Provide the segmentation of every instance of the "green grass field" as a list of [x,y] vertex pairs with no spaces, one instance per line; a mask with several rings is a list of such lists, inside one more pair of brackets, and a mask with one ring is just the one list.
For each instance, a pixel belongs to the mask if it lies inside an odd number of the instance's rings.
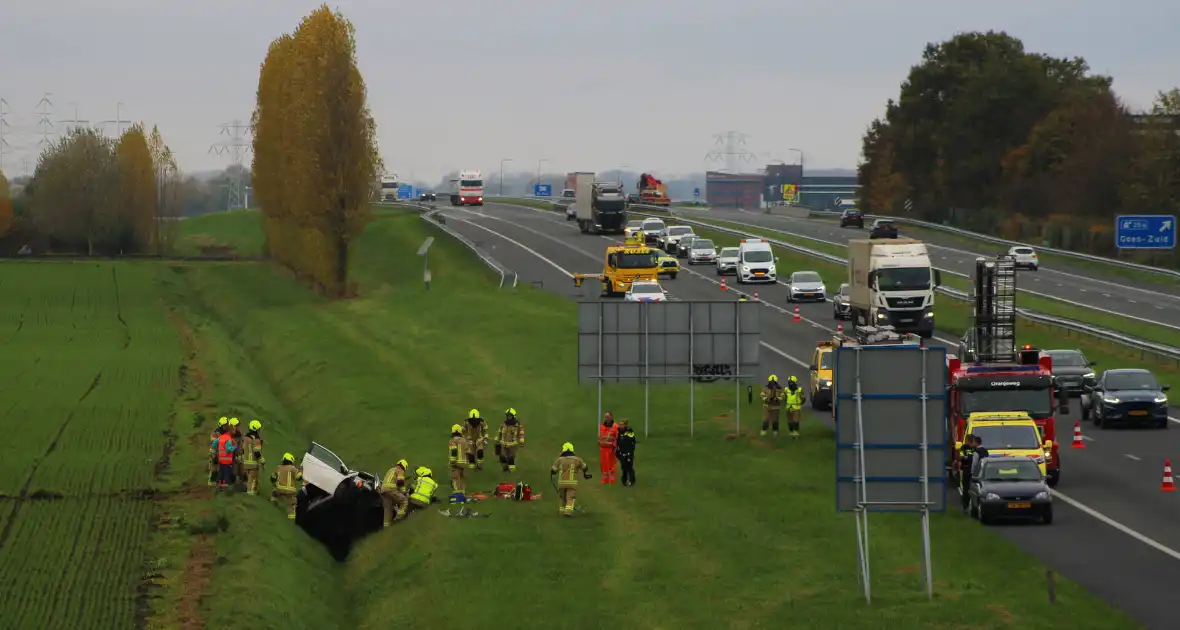
[[[1018,297],[1018,305],[1043,314],[1066,318],[1119,332],[1151,341],[1180,348],[1180,331],[1153,324],[1134,321],[1117,316],[1071,305],[1049,298],[1044,298],[1021,293]],[[793,237],[782,232],[723,221],[693,218],[694,220],[730,229],[735,229],[778,240],[837,256],[847,256],[847,247],[822,243],[800,237]],[[943,274],[943,285],[963,291],[970,291],[970,279]],[[952,300],[948,297],[943,303]]]
[[[411,213],[388,212],[372,224],[358,243],[355,272],[363,297],[334,303],[318,298],[268,263],[151,263],[87,265],[0,265],[4,287],[28,300],[7,300],[0,321],[14,342],[28,332],[27,364],[5,368],[22,410],[5,416],[6,427],[23,432],[40,465],[16,448],[0,460],[18,482],[67,494],[61,501],[26,501],[13,517],[14,498],[0,499],[0,513],[21,543],[0,546],[0,615],[22,627],[86,627],[547,628],[557,624],[573,628],[987,628],[1026,625],[1074,630],[1136,628],[1126,617],[1067,581],[1059,581],[1056,605],[1039,592],[1046,568],[998,536],[957,515],[936,515],[932,522],[935,600],[924,599],[917,517],[897,515],[873,518],[874,605],[866,607],[857,592],[853,518],[834,512],[833,435],[812,415],[798,444],[751,437],[756,408],[742,404],[743,433],[735,439],[733,385],[697,385],[692,438],[685,386],[652,387],[651,438],[640,437],[637,488],[585,484],[578,501],[586,510],[575,519],[560,519],[546,476],[561,442],[572,441],[595,470],[595,390],[575,383],[574,303],[530,288],[497,291],[498,279],[472,255]],[[448,428],[476,406],[495,424],[512,405],[529,430],[518,476],[546,494],[537,503],[480,503],[490,519],[448,520],[431,510],[363,540],[347,562],[339,564],[264,498],[212,492],[203,481],[208,432],[221,414],[262,420],[269,469],[286,450],[300,455],[311,439],[329,446],[355,468],[381,473],[401,457],[443,471]],[[642,423],[642,389],[613,385],[606,390],[606,408]],[[68,425],[55,450],[45,419],[68,423],[70,408],[101,405],[88,424]],[[438,237],[430,254],[435,283],[425,292],[414,251],[426,236]],[[112,270],[139,288],[121,291],[117,305],[105,280]],[[194,233],[216,234],[223,217],[207,217],[184,226]],[[507,477],[485,470],[469,485],[487,490]],[[136,589],[148,594],[149,617],[136,624]],[[103,378],[84,403],[75,403],[101,369]],[[32,567],[40,577],[33,581],[9,567]],[[139,488],[155,488],[154,501],[132,496]],[[982,548],[992,562],[975,562]],[[113,398],[96,397],[109,385]]]

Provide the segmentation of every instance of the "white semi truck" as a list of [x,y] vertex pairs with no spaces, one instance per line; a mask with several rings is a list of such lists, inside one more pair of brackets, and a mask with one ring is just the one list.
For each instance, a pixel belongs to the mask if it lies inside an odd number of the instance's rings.
[[380,184],[380,195],[379,200],[384,201],[397,201],[399,184],[398,178],[397,174],[388,174],[381,177]]
[[464,170],[459,173],[458,179],[451,179],[451,185],[450,198],[451,204],[455,206],[469,205],[484,206],[484,184],[481,172],[477,170]]
[[901,238],[888,240],[876,239],[857,239],[849,241],[848,264],[852,321],[859,325],[892,326],[897,332],[918,334],[925,338],[932,338],[935,326],[934,309],[935,288],[941,284],[940,272],[932,266],[925,243],[912,239]]

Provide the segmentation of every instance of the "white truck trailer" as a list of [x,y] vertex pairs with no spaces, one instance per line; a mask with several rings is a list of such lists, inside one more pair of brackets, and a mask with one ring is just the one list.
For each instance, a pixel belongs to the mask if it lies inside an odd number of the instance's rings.
[[932,338],[935,326],[934,309],[935,288],[941,284],[940,272],[933,268],[924,243],[911,239],[902,238],[894,240],[864,239],[849,240],[848,264],[852,321],[861,326],[892,326],[897,332],[918,334],[925,338]]

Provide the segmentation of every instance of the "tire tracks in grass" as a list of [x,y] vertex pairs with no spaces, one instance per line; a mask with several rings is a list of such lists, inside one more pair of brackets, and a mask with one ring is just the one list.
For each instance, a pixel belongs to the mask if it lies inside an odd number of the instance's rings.
[[132,339],[129,325],[122,316],[121,309],[121,302],[116,267],[111,267],[114,290],[116,313],[116,317],[122,326],[124,334],[124,340],[123,349],[128,348],[131,343]]

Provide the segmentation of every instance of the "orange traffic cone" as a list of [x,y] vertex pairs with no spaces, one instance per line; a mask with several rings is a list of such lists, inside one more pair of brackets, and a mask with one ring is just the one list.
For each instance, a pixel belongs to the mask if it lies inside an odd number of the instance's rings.
[[1174,482],[1169,458],[1165,462],[1161,491],[1168,492],[1175,492],[1176,488]]
[[760,301],[759,298],[759,296],[757,292],[754,292],[753,296],[753,300],[756,301]]
[[727,286],[725,278],[722,278],[720,282],[720,288],[723,292],[727,290]]
[[1074,431],[1072,445],[1072,449],[1085,449],[1086,447],[1082,434],[1080,426],[1080,421],[1075,421]]
[[796,305],[793,312],[793,322],[801,322],[802,320],[800,313],[800,309],[798,305]]

